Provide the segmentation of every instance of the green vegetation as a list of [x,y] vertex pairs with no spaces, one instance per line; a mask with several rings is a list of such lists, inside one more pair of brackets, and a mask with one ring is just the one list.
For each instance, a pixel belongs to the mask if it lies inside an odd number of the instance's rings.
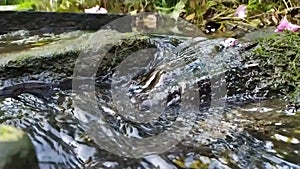
[[0,142],[9,141],[15,141],[19,139],[24,133],[21,131],[15,128],[14,127],[1,125],[0,128]]
[[36,0],[29,0],[25,1],[19,4],[18,8],[16,9],[21,10],[37,10],[38,7],[35,1]]
[[[292,13],[294,9],[298,9],[300,5],[300,1],[296,0],[224,0],[156,0],[5,0],[0,2],[0,5],[5,5],[20,4],[20,10],[28,9],[40,11],[72,12],[83,12],[85,8],[90,8],[96,5],[106,8],[111,13],[129,13],[133,14],[141,12],[156,12],[170,14],[174,18],[179,17],[179,16],[201,27],[205,26],[209,22],[215,22],[220,31],[224,31],[229,30],[238,24],[243,26],[244,29],[249,29],[249,27],[253,27],[271,25],[276,25],[280,19],[282,14]],[[241,19],[233,17],[236,8],[242,4],[247,5],[247,18]]]
[[254,55],[249,60],[256,60],[259,62],[263,69],[262,71],[270,77],[265,79],[264,81],[272,84],[272,88],[275,90],[281,89],[285,93],[290,93],[294,98],[299,96],[300,92],[300,33],[283,32],[285,33],[277,34],[273,35],[260,40],[260,44],[258,48],[254,51]]

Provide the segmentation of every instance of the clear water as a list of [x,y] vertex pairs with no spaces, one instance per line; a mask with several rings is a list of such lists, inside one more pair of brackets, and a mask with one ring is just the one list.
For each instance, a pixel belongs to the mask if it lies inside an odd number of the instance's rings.
[[[13,98],[3,98],[0,103],[0,123],[13,125],[23,129],[28,133],[35,147],[40,166],[44,169],[51,168],[161,168],[165,169],[174,168],[300,168],[300,127],[299,114],[286,110],[286,103],[280,99],[264,100],[258,100],[240,103],[225,102],[220,95],[210,107],[196,105],[192,103],[177,113],[178,107],[174,104],[170,104],[170,110],[165,113],[142,111],[140,116],[147,117],[153,115],[161,117],[153,123],[133,124],[123,119],[131,120],[139,117],[135,113],[115,110],[133,104],[131,99],[134,95],[139,100],[143,93],[152,94],[152,101],[171,90],[176,91],[181,87],[185,87],[183,92],[188,92],[196,82],[205,76],[213,76],[223,71],[226,67],[219,65],[237,54],[233,51],[222,54],[214,50],[214,45],[218,44],[220,40],[206,41],[199,46],[187,45],[177,49],[178,55],[168,54],[164,49],[172,51],[176,48],[165,39],[161,39],[160,43],[164,53],[149,57],[150,64],[142,67],[147,70],[134,77],[115,73],[115,76],[97,77],[96,83],[97,97],[96,103],[101,107],[95,111],[91,108],[93,102],[88,100],[92,93],[86,93],[85,97],[79,97],[85,111],[78,109],[74,103],[79,93],[69,90],[54,89],[52,94],[41,98],[34,95],[25,93]],[[121,135],[143,138],[154,136],[166,130],[166,138],[171,139],[173,130],[169,129],[178,116],[183,118],[181,125],[193,124],[183,139],[173,147],[166,147],[166,151],[160,154],[145,155],[140,158],[133,158],[116,155],[106,150],[113,144],[116,150],[122,150],[127,142],[117,137]],[[119,92],[130,93],[130,87],[136,90],[127,97],[119,97],[119,104],[111,104],[112,95]],[[118,91],[104,86],[108,82],[112,83],[112,78],[115,86],[120,87]],[[203,74],[193,74],[200,68],[216,71],[210,74],[200,69]],[[155,139],[146,142],[145,147],[163,141]],[[171,73],[164,76],[152,72],[160,72],[160,70]],[[91,121],[84,123],[85,119],[79,118],[87,114]],[[144,85],[147,90],[141,91],[136,89]],[[159,82],[163,83],[161,88],[153,87]],[[166,91],[164,87],[170,85],[172,89]],[[112,141],[104,145],[98,144],[106,141]],[[154,83],[146,85],[150,78]],[[240,63],[231,62],[236,66]],[[214,55],[214,61],[209,60]],[[195,97],[200,96],[196,91]],[[199,55],[199,48],[201,53],[202,59]],[[150,67],[158,71],[151,71]],[[200,63],[209,63],[204,66]],[[183,81],[186,86],[181,86]],[[198,97],[197,101],[202,101]],[[173,103],[177,103],[176,98]],[[125,127],[120,127],[122,123]]]

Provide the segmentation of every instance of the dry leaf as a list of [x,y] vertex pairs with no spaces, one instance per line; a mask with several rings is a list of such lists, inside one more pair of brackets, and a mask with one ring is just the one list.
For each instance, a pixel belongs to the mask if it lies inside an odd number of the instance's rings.
[[184,18],[188,21],[190,21],[194,19],[195,17],[195,13],[193,13]]
[[137,10],[132,10],[134,11],[129,12],[130,15],[135,16],[137,15]]

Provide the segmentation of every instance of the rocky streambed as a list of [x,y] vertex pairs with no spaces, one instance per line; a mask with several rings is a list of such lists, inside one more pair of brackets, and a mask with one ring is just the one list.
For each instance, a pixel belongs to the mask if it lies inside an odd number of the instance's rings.
[[[27,132],[35,148],[40,168],[272,168],[277,167],[300,168],[299,153],[300,148],[299,115],[295,105],[289,103],[287,98],[296,88],[298,76],[284,78],[280,75],[274,76],[285,64],[293,62],[288,57],[284,61],[274,60],[272,52],[283,53],[287,50],[295,50],[295,56],[299,55],[296,45],[282,48],[276,44],[285,43],[283,39],[298,41],[299,35],[287,34],[277,35],[271,38],[257,41],[258,45],[247,51],[237,48],[220,51],[217,47],[223,39],[212,39],[169,36],[159,36],[122,33],[108,30],[101,30],[97,32],[75,32],[71,38],[56,41],[21,51],[2,51],[0,58],[2,65],[0,69],[1,82],[0,95],[1,101],[0,105],[1,109],[0,123],[15,126]],[[149,101],[158,104],[155,100],[164,95],[167,99],[163,100],[167,108],[158,113],[139,108],[147,108]],[[131,121],[140,117],[152,117],[158,117],[151,122],[136,123]],[[125,109],[131,105],[137,105],[141,114],[136,114]],[[152,147],[163,143],[166,148],[164,152],[157,154],[159,150]],[[163,130],[166,134],[164,138],[169,138],[164,142],[158,137]],[[145,143],[143,152],[133,149]],[[190,102],[181,102],[191,96],[197,98]],[[174,133],[171,126],[177,123],[177,127]],[[138,142],[149,137],[148,142]],[[275,51],[274,45],[278,47],[280,51]],[[132,103],[132,98],[136,98],[136,102]],[[148,150],[153,154],[144,154]],[[122,97],[122,92],[129,94]],[[102,62],[96,62],[100,57]],[[130,151],[125,147],[132,147]]]

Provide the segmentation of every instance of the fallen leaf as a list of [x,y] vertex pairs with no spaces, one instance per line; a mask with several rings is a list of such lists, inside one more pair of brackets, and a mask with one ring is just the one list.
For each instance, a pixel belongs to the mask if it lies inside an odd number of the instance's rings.
[[190,14],[186,17],[184,18],[188,21],[190,21],[194,19],[195,17],[195,13],[191,13],[193,14]]
[[235,14],[234,15],[234,16],[242,19],[246,18],[247,7],[244,5],[240,5],[236,10]]
[[105,14],[109,12],[104,8],[102,7],[100,8],[97,4],[96,6],[91,8],[85,9],[84,10],[85,13],[98,14]]
[[130,15],[135,16],[137,15],[137,10],[132,10],[134,11],[129,12]]

